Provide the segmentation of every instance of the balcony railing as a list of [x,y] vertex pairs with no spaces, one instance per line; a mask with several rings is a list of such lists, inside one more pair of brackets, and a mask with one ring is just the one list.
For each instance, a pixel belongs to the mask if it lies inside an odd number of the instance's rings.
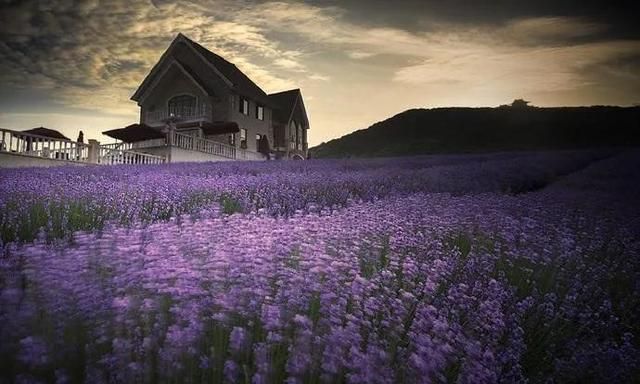
[[180,121],[195,121],[208,119],[210,114],[210,108],[204,103],[188,108],[182,108],[174,110],[168,109],[153,111],[147,111],[145,114],[145,123],[151,125],[163,123],[168,119],[172,117]]
[[116,164],[161,164],[166,161],[165,157],[159,156],[128,150],[129,144],[127,143],[119,143],[115,144],[108,144],[100,146],[98,159],[98,163],[107,165]]
[[255,152],[237,148],[233,146],[215,141],[188,135],[174,131],[172,131],[170,143],[175,146],[184,149],[202,152],[214,155],[231,159],[252,160],[263,160],[266,158],[262,154]]

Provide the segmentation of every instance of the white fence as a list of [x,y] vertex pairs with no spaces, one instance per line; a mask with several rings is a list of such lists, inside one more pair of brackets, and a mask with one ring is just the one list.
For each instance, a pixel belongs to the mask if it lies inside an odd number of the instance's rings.
[[107,165],[118,164],[161,164],[165,162],[165,157],[148,154],[115,148],[113,145],[100,146],[98,159],[98,163]]
[[58,139],[0,128],[0,151],[23,156],[28,156],[47,159],[96,164],[158,164],[167,162],[166,157],[144,153],[143,148],[150,148],[168,146],[174,146],[182,149],[204,153],[218,157],[241,160],[264,160],[265,156],[259,153],[242,149],[223,143],[173,131],[165,138],[155,139],[132,143],[117,143],[100,145],[96,140],[89,140],[89,144],[79,143],[63,139]]
[[80,162],[84,162],[88,161],[88,145],[63,139],[57,139],[49,137],[31,134],[23,132],[0,128],[0,151],[21,155],[60,160]]
[[173,131],[172,130],[170,144],[183,149],[197,151],[231,159],[252,160],[264,160],[265,156],[259,153],[236,148],[236,147],[215,141],[187,135]]

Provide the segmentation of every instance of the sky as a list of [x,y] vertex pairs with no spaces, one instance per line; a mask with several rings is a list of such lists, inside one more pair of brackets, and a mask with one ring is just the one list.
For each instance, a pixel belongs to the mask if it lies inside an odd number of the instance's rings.
[[640,105],[640,24],[633,19],[640,14],[638,1],[591,1],[445,0],[398,1],[376,0],[273,1],[211,0],[196,1],[74,0],[24,1],[0,0],[0,128],[25,129],[41,126],[57,129],[74,140],[82,128],[86,137],[111,142],[100,132],[138,122],[138,106],[129,98],[178,33],[182,33],[235,64],[268,93],[301,87],[310,121],[309,142],[311,146],[352,132],[411,108],[428,108],[448,106],[497,106],[522,97],[537,106],[610,105]]

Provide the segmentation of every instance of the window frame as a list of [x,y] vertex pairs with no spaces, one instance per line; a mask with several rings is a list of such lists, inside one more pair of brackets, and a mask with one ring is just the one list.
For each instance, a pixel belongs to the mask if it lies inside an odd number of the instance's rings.
[[264,106],[257,104],[256,105],[256,118],[261,121],[264,121]]
[[[171,116],[172,113],[171,108],[172,101],[175,99],[180,98],[186,99],[187,97],[192,102],[191,105],[192,115],[196,113],[198,106],[199,99],[196,95],[188,93],[181,93],[172,96],[167,100],[166,105],[166,109],[167,117]],[[178,103],[174,102],[175,105],[180,105],[181,108],[180,111],[183,112],[183,115],[179,115],[174,112],[174,117],[187,117],[192,116],[188,115],[183,116],[184,114],[186,103],[182,102],[183,103]]]
[[248,99],[241,96],[239,96],[239,112],[244,115],[248,116],[249,114],[250,104]]

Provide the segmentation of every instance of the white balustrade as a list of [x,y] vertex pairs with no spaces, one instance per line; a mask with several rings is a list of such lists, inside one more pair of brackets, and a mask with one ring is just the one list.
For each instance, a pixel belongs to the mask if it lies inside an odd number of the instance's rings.
[[19,155],[40,157],[44,158],[78,162],[86,162],[88,158],[88,145],[64,139],[59,139],[38,135],[23,132],[0,128],[0,151],[8,152]]
[[161,164],[165,162],[165,157],[122,149],[113,144],[100,145],[99,157],[98,160],[100,164],[110,165],[117,164]]
[[215,141],[187,135],[173,131],[171,138],[170,143],[175,146],[183,149],[197,151],[214,155],[231,159],[254,160],[264,160],[265,156],[259,153],[241,149],[239,149],[233,146]]
[[107,144],[91,147],[95,157],[90,161],[90,148],[88,144],[30,134],[22,132],[0,128],[0,151],[8,152],[19,155],[40,157],[49,159],[88,163],[96,161],[100,164],[158,164],[166,162],[165,157],[135,151],[139,149],[169,145],[188,150],[196,151],[230,159],[245,160],[264,160],[265,156],[259,153],[242,149],[223,143],[172,131],[168,137],[169,141],[164,138],[148,140],[135,143],[119,143]]

